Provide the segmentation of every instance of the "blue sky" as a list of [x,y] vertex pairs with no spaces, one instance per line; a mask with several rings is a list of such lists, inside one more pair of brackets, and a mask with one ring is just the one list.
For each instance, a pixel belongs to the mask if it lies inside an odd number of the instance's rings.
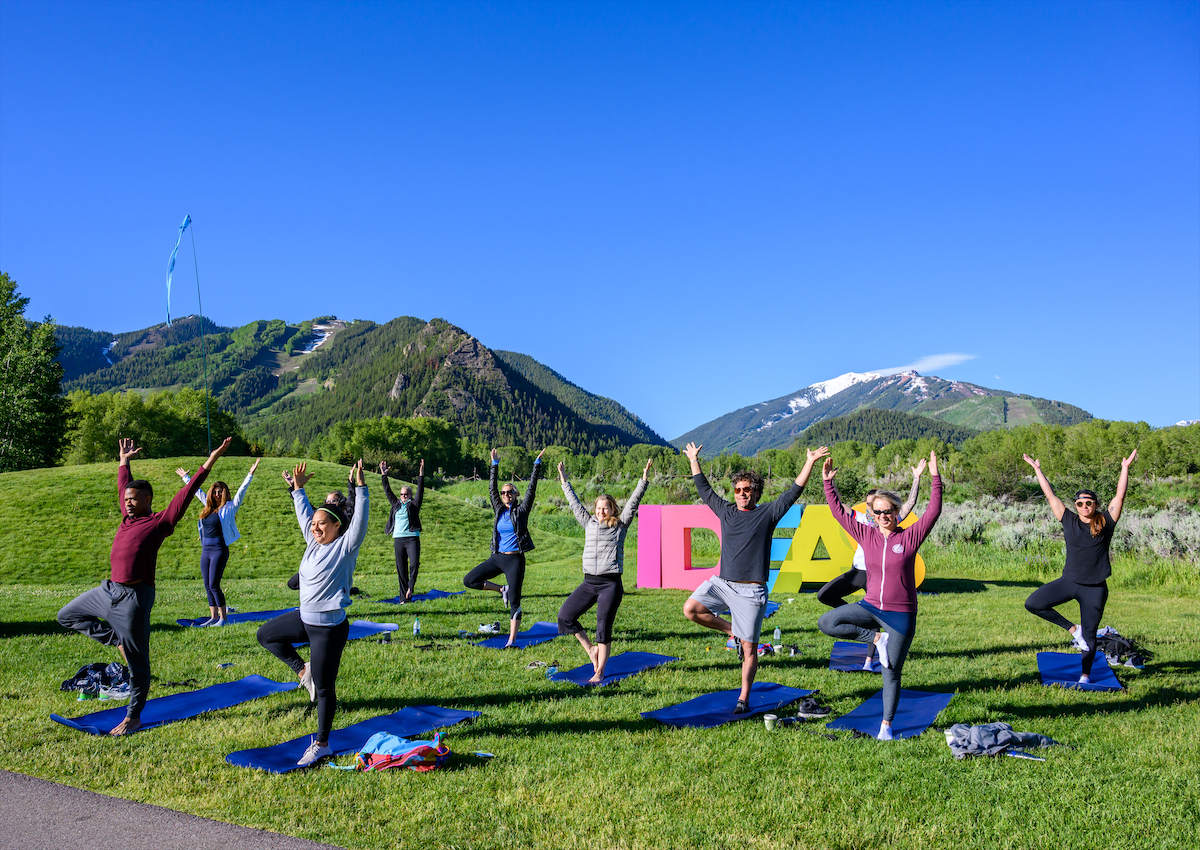
[[[256,319],[443,317],[493,347],[527,353],[589,390],[618,399],[668,439],[728,411],[849,372],[922,364],[926,373],[1069,402],[1102,417],[1164,424],[1200,416],[1200,3],[489,4],[22,3],[0,2],[0,265],[31,300],[30,315],[113,332],[141,328],[165,319],[165,265],[183,215],[193,216],[205,314],[228,326]],[[195,312],[195,283],[187,239],[175,277],[172,314]]]

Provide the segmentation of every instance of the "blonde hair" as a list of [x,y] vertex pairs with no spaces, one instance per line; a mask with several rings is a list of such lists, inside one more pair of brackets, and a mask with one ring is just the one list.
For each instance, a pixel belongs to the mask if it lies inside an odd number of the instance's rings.
[[597,519],[597,522],[609,528],[613,528],[620,524],[619,514],[620,508],[614,497],[608,494],[603,494],[598,496],[595,503],[597,508],[602,500],[606,500],[610,505],[610,516],[605,520],[601,520]]
[[879,499],[883,499],[889,503],[892,507],[898,513],[903,503],[897,495],[889,491],[878,490],[867,496],[867,504],[869,509],[874,510],[875,506],[875,500]]

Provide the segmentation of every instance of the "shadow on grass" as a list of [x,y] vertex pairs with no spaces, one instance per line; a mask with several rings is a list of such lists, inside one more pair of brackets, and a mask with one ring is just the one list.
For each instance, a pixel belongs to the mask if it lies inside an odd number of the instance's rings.
[[55,620],[44,621],[0,622],[0,637],[40,636],[72,633],[72,631],[63,627]]
[[919,587],[919,593],[934,593],[939,594],[962,593],[977,593],[987,591],[986,582],[970,579],[944,578],[926,578]]

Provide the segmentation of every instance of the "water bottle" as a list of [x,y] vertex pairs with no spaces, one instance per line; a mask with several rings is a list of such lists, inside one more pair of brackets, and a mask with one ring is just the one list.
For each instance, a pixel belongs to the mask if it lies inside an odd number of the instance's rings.
[[414,619],[412,628],[412,632],[414,637],[420,636],[421,631],[421,627],[419,617]]
[[775,627],[773,634],[773,645],[780,645],[781,641],[781,631],[779,627]]

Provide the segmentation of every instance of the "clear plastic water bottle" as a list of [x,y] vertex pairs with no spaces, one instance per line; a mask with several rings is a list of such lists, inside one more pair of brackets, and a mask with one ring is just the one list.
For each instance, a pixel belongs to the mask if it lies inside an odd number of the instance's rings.
[[421,634],[421,628],[419,616],[413,620],[412,633],[415,638]]
[[780,645],[781,641],[781,631],[779,627],[775,627],[773,634],[773,641],[774,645]]

